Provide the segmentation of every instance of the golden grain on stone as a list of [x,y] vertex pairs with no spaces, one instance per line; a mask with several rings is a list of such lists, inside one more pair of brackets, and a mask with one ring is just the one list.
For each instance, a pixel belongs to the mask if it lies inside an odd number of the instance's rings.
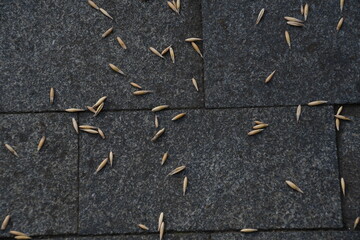
[[305,24],[293,21],[287,21],[287,24],[293,26],[299,27],[303,27],[304,25]]
[[159,56],[159,57],[164,59],[164,58],[155,48],[151,47],[149,47],[149,50],[156,55]]
[[112,70],[123,75],[125,75],[123,71],[118,68],[118,67],[113,64],[110,63],[109,65]]
[[181,5],[180,0],[177,0],[176,3],[176,7],[180,13],[180,9]]
[[119,37],[116,38],[116,39],[121,47],[124,49],[127,49],[127,47],[123,40]]
[[31,237],[29,236],[16,236],[13,238],[20,240],[24,240],[31,239]]
[[336,130],[339,131],[340,129],[340,119],[336,118],[335,120]]
[[164,235],[165,229],[165,224],[163,221],[160,226],[159,237],[160,240],[162,240]]
[[182,113],[178,114],[172,118],[172,121],[175,121],[185,116],[187,114],[185,113]]
[[162,211],[159,216],[158,222],[158,226],[157,230],[159,231],[161,226],[162,221],[163,223],[164,218],[164,214]]
[[338,32],[341,28],[343,24],[344,18],[342,17],[339,21],[337,25],[336,29]]
[[255,120],[254,123],[259,125],[260,124],[264,124],[264,122]]
[[173,63],[175,63],[175,56],[174,51],[172,47],[170,47],[169,51],[170,49],[170,55]]
[[341,13],[343,10],[344,4],[344,0],[340,0],[340,7]]
[[7,215],[4,219],[1,226],[1,230],[5,230],[10,220],[10,215]]
[[265,83],[268,83],[270,80],[271,82],[271,80],[273,77],[276,71],[275,69],[265,80]]
[[113,16],[112,18],[109,13],[105,10],[101,8],[98,9],[106,16],[113,20]]
[[161,54],[162,56],[166,54],[169,50],[171,46],[171,45],[167,47],[161,52]]
[[169,105],[161,105],[156,107],[155,107],[151,110],[152,112],[156,112],[169,108]]
[[302,23],[303,21],[299,19],[293,17],[285,16],[284,19],[288,21],[290,21]]
[[97,128],[97,130],[99,134],[102,138],[103,139],[105,139],[106,138],[104,133],[103,132],[100,128]]
[[19,157],[17,153],[13,147],[8,144],[4,144],[7,149],[13,154],[18,157]]
[[203,56],[198,46],[195,42],[191,42],[192,46],[197,53],[203,58]]
[[144,230],[149,230],[149,228],[143,224],[138,224],[138,227]]
[[301,113],[301,109],[302,109],[301,105],[298,105],[296,112],[296,118],[298,123],[300,118]]
[[155,115],[154,120],[155,129],[156,128],[160,127],[159,126],[159,120],[157,115]]
[[265,10],[265,8],[261,9],[261,10],[258,15],[256,22],[256,25],[259,24],[259,23],[261,20],[264,14]]
[[99,129],[97,127],[89,125],[80,125],[79,128],[82,129],[96,129],[94,130]]
[[197,92],[198,91],[199,91],[198,85],[196,79],[194,78],[192,78],[192,83],[194,86]]
[[246,135],[250,136],[255,135],[263,131],[265,129],[255,129],[257,130],[253,130],[247,133],[249,134]]
[[306,21],[308,17],[309,10],[309,6],[307,2],[304,7],[304,20]]
[[360,217],[357,217],[354,222],[353,229],[355,230],[360,221]]
[[300,11],[301,15],[304,15],[304,7],[301,3]]
[[253,126],[253,129],[257,130],[255,129],[261,129],[265,128],[269,126],[268,124],[261,124]]
[[136,88],[141,89],[142,89],[142,87],[136,83],[132,82],[130,82],[130,85]]
[[101,170],[104,168],[108,161],[108,158],[105,158],[99,165],[96,170],[95,173],[96,174]]
[[153,93],[153,91],[149,90],[141,90],[133,92],[133,95],[137,96],[141,95],[150,94],[148,93]]
[[340,115],[343,109],[343,106],[340,106],[338,110],[336,115]]
[[37,151],[40,151],[43,146],[45,142],[46,138],[44,135],[40,140],[37,147]]
[[183,196],[185,196],[187,188],[188,182],[188,178],[189,177],[185,176],[183,182]]
[[80,129],[81,131],[93,134],[99,134],[97,130],[91,129]]
[[301,193],[304,193],[299,187],[292,182],[288,180],[285,181],[288,186],[293,189]]
[[64,110],[67,112],[73,113],[77,112],[81,112],[86,111],[84,109],[74,108],[69,108]]
[[154,142],[155,141],[162,135],[163,135],[164,131],[165,133],[165,128],[163,128],[157,132],[151,140],[152,141]]
[[183,165],[181,166],[180,166],[171,171],[168,175],[171,176],[176,174],[184,170],[186,167],[187,166]]
[[100,113],[104,106],[104,102],[102,102],[96,110],[95,114],[93,115],[96,116]]
[[104,38],[111,34],[113,30],[113,27],[112,27],[107,30],[102,34],[102,38]]
[[113,161],[114,155],[112,151],[110,151],[109,154],[109,158],[110,166],[114,165],[113,164]]
[[291,47],[291,41],[290,36],[288,31],[285,31],[285,38],[287,43],[289,47],[290,49]]
[[53,104],[54,102],[54,97],[55,93],[54,92],[54,88],[50,88],[49,98],[50,100],[50,104]]
[[161,165],[163,165],[166,161],[168,157],[168,152],[167,152],[163,154],[161,162]]
[[342,120],[351,121],[351,119],[342,115],[335,115],[335,118],[341,119]]
[[316,100],[318,101],[313,101],[308,103],[308,106],[315,106],[325,104],[327,103],[327,101],[321,100]]
[[11,234],[17,236],[27,236],[27,234],[17,231],[12,230],[8,232]]
[[88,3],[89,5],[97,10],[99,10],[99,7],[95,4],[96,3],[90,0],[88,0]]
[[77,134],[79,134],[79,128],[76,120],[74,119],[76,118],[72,118],[72,125]]
[[344,178],[341,178],[341,188],[343,195],[344,197],[346,193],[346,187]]
[[107,98],[107,96],[104,96],[100,98],[92,107],[94,109],[101,105]]
[[179,12],[175,5],[171,2],[169,1],[167,1],[168,6],[175,12],[179,14]]
[[201,41],[203,40],[203,39],[195,37],[191,37],[193,38],[188,38],[184,40],[187,42]]
[[256,232],[259,230],[250,228],[243,228],[245,229],[241,229],[240,232],[245,233],[249,233]]

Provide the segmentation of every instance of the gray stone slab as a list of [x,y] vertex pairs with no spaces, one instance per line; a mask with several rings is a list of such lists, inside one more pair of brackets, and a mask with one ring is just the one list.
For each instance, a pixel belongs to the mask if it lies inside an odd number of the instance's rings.
[[[95,236],[77,237],[73,237],[53,238],[49,238],[49,240],[51,239],[58,240],[75,240],[79,239],[80,240],[84,239],[91,240],[144,240],[155,240],[159,239],[159,235],[157,234],[148,234],[146,235],[129,235],[107,236]],[[164,240],[210,240],[210,236],[209,234],[205,234],[183,233],[177,233],[175,234],[165,234],[164,236]]]
[[355,240],[360,238],[360,234],[358,232],[342,231],[299,231],[297,232],[261,232],[248,234],[238,233],[226,233],[212,234],[211,237],[212,240],[224,240],[222,239],[231,240],[255,239],[258,240],[282,240],[286,239],[299,240],[307,239],[308,240]]
[[[200,0],[183,2],[180,16],[172,12],[165,2],[153,1],[133,1],[129,0],[98,2],[99,6],[104,7],[116,20],[112,21],[88,5],[86,1],[71,0],[61,4],[57,1],[44,0],[33,3],[17,0],[15,1],[2,1],[0,6],[2,13],[1,17],[2,27],[0,31],[1,36],[0,69],[3,75],[0,81],[3,89],[0,99],[0,112],[27,111],[62,110],[69,107],[79,107],[92,104],[101,96],[107,95],[109,99],[106,109],[137,109],[148,108],[151,102],[165,101],[175,107],[199,107],[204,106],[202,77],[203,61],[184,39],[188,37],[201,37],[202,33],[200,5]],[[170,45],[174,47],[176,58],[176,64],[171,63],[169,55],[163,60],[151,53],[148,48],[151,46],[161,50]],[[154,94],[135,98],[131,92],[136,90],[130,86],[129,82],[135,82],[147,89],[154,90]],[[109,69],[108,63],[113,63],[122,69],[128,76],[122,76]],[[53,106],[48,103],[48,94],[51,87],[56,89],[56,100]],[[119,35],[129,47],[123,51],[115,39]],[[191,83],[192,76],[198,80],[201,91],[197,93]],[[101,36],[109,27],[114,27],[114,33],[102,40]]]
[[[167,129],[164,135],[155,143],[149,141],[156,131],[153,125],[154,114],[149,111],[138,111],[104,112],[94,119],[88,114],[80,114],[80,124],[92,124],[101,128],[108,137],[104,140],[95,135],[80,134],[80,207],[79,230],[81,234],[119,233],[140,232],[136,225],[141,222],[149,227],[151,232],[156,231],[157,219],[160,212],[164,212],[168,230],[183,231],[240,229],[244,227],[254,227],[263,229],[286,228],[337,228],[342,226],[340,194],[332,106],[324,107],[305,107],[299,124],[295,119],[295,108],[271,108],[228,110],[189,110],[187,116],[178,122],[171,122],[171,117],[180,112],[172,110],[159,113],[160,126]],[[260,134],[252,137],[246,136],[252,125],[252,121],[257,119],[269,123],[270,127]],[[95,176],[94,171],[110,150],[116,154],[113,167],[108,166]],[[304,190],[304,194],[295,192],[284,184],[287,179],[294,181]],[[170,177],[166,176],[171,170],[183,164],[187,166],[186,172]],[[185,175],[189,178],[188,194],[182,197],[182,182]],[[161,156],[169,150],[169,158],[164,166],[160,166]]]
[[[2,221],[6,214],[11,214],[11,220],[5,231],[0,231],[0,237],[8,235],[8,230],[16,230],[35,235],[43,235],[76,233],[77,229],[78,188],[77,137],[71,126],[71,116],[63,114],[47,113],[49,114],[0,114],[0,140],[1,144],[0,151],[0,212]],[[5,143],[10,144],[17,152],[20,157],[15,157],[4,147]],[[41,150],[37,153],[37,145],[43,135],[47,136],[45,143]]]
[[[303,28],[298,28],[287,25],[283,17],[288,16],[301,18],[300,9],[300,2],[294,1],[267,0],[255,1],[248,0],[236,1],[204,0],[202,8],[203,16],[205,90],[206,88],[206,107],[278,106],[283,105],[293,105],[305,103],[318,99],[325,99],[332,103],[359,103],[360,75],[360,45],[358,39],[360,32],[358,25],[360,1],[346,2],[343,13],[340,12],[339,1],[323,1],[319,0],[311,1],[308,19]],[[259,24],[255,25],[258,14],[262,8],[266,9],[263,19]],[[291,50],[287,45],[284,35],[285,30],[289,31],[292,45]],[[335,28],[342,15],[345,19],[342,29],[338,33]],[[273,70],[277,71],[271,82],[265,85],[264,80]]]
[[[340,170],[341,176],[345,179],[346,185],[346,195],[343,199],[343,206],[344,220],[348,228],[353,228],[354,221],[356,217],[360,216],[360,188],[359,184],[360,174],[360,168],[359,159],[360,151],[359,147],[360,125],[360,107],[352,106],[345,106],[342,114],[348,116],[353,120],[350,122],[341,121],[340,129],[341,127],[338,137],[340,165]],[[359,227],[356,229],[359,230]]]

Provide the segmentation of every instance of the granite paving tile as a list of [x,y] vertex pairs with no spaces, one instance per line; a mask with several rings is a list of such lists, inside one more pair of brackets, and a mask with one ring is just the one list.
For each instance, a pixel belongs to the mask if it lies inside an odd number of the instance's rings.
[[[203,19],[205,88],[206,106],[210,108],[223,107],[268,106],[291,105],[303,104],[314,100],[321,99],[327,100],[332,103],[360,103],[360,84],[358,80],[360,76],[360,71],[357,67],[360,63],[360,44],[357,38],[360,34],[358,10],[360,6],[360,1],[346,2],[343,14],[340,10],[338,1],[324,1],[316,0],[309,2],[310,9],[308,19],[305,23],[305,27],[294,27],[287,25],[284,16],[290,16],[302,19],[300,12],[300,1],[263,0],[257,1],[246,0],[236,1],[204,0],[202,5]],[[261,23],[254,25],[261,8],[265,8],[265,13]],[[289,31],[291,40],[291,50],[287,45],[284,35],[285,30]],[[338,33],[335,28],[342,15],[345,20],[342,28]],[[275,77],[267,84],[263,83],[267,76],[276,69]]]
[[[1,220],[10,213],[11,219],[6,231],[0,231],[0,238],[8,235],[8,230],[16,230],[37,235],[77,233],[77,218],[78,196],[77,137],[71,126],[71,116],[58,113],[36,114],[0,114],[0,140],[1,144],[0,153],[0,206]],[[15,158],[4,146],[5,142],[14,147],[19,156]],[[46,140],[41,151],[37,152],[38,141],[45,135]]]
[[[112,21],[88,5],[86,1],[70,0],[65,3],[52,0],[43,0],[32,3],[20,0],[8,1],[2,0],[0,5],[2,13],[1,20],[3,26],[0,30],[1,36],[0,69],[4,74],[0,81],[5,90],[0,99],[0,112],[63,110],[69,107],[90,104],[103,95],[109,96],[107,109],[138,109],[149,108],[150,103],[163,100],[175,107],[203,107],[203,61],[184,39],[188,37],[202,37],[201,0],[183,2],[180,16],[172,12],[165,2],[153,1],[97,1],[98,5],[104,8],[116,19]],[[171,63],[169,54],[163,60],[151,53],[148,48],[152,46],[160,51],[169,45],[173,46],[176,57],[175,64]],[[130,86],[129,82],[135,82],[147,89],[156,91],[148,96],[136,97],[130,93],[136,90]],[[48,92],[52,86],[56,91],[56,100],[54,105],[48,105]],[[122,76],[109,69],[108,63],[114,63],[125,72],[127,76]],[[129,47],[124,51],[115,40],[115,36],[120,36]],[[196,92],[191,83],[192,76],[199,80],[200,92]],[[101,38],[102,32],[113,26],[115,31],[105,39]]]
[[261,232],[248,234],[238,233],[224,233],[212,234],[211,237],[212,240],[224,240],[222,239],[231,240],[241,240],[246,239],[253,240],[282,240],[287,239],[298,240],[302,239],[315,240],[354,240],[359,239],[360,235],[358,232],[344,231],[307,231],[309,232],[301,231],[295,232]]
[[[164,212],[168,230],[181,231],[194,231],[240,229],[244,227],[254,227],[264,229],[287,228],[342,228],[342,223],[339,184],[338,162],[336,154],[335,135],[332,106],[305,107],[299,124],[295,122],[295,107],[247,109],[209,110],[189,110],[186,117],[177,122],[172,122],[170,118],[181,111],[171,110],[158,113],[161,127],[165,127],[166,131],[156,143],[149,141],[156,131],[153,125],[154,115],[151,111],[134,111],[104,112],[95,118],[85,113],[80,115],[80,124],[90,124],[100,127],[108,138],[104,140],[98,136],[82,133],[80,137],[80,205],[79,230],[82,234],[123,233],[140,232],[136,225],[141,222],[149,227],[151,232],[156,231],[157,219],[160,212]],[[247,133],[256,119],[271,124],[266,130],[258,135],[249,137]],[[115,156],[113,167],[107,166],[100,172],[94,176],[95,169],[107,155],[109,151],[113,151]],[[304,194],[296,192],[286,186],[284,182],[289,178],[304,190]],[[170,171],[181,165],[187,165],[187,170],[174,176],[166,176]],[[182,182],[185,175],[189,178],[188,193],[182,197]],[[170,155],[164,166],[160,166],[161,156],[168,150]]]
[[[338,134],[338,147],[340,163],[340,172],[346,183],[346,194],[343,198],[343,206],[344,220],[347,227],[352,229],[356,218],[360,216],[360,189],[359,185],[360,173],[360,168],[359,159],[360,151],[358,146],[360,133],[360,107],[356,106],[344,106],[344,109],[341,114],[349,117],[353,121],[349,122],[341,121],[340,130]],[[359,230],[360,225],[357,229]]]

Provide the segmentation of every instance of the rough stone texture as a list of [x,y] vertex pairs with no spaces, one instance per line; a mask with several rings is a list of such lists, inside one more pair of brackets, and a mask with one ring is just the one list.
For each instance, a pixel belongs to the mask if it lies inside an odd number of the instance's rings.
[[[103,236],[94,237],[90,236],[82,237],[69,237],[50,239],[57,240],[75,240],[79,239],[80,240],[84,239],[89,240],[158,240],[160,235],[156,234],[152,234],[150,235],[129,235],[107,236]],[[182,233],[179,233],[175,234],[165,234],[164,237],[165,240],[208,240],[210,239],[210,235],[206,234],[194,234]]]
[[263,232],[247,234],[239,233],[240,232],[234,233],[226,233],[212,234],[211,237],[212,240],[224,240],[222,239],[231,240],[261,240],[282,240],[286,239],[299,240],[307,239],[308,240],[355,240],[360,238],[360,234],[358,232],[342,231],[314,231],[304,232],[298,231],[300,232]]
[[[276,106],[281,105],[294,105],[306,103],[318,99],[325,99],[332,103],[360,103],[360,67],[360,45],[359,40],[360,30],[358,26],[360,1],[346,1],[343,14],[340,14],[339,1],[327,1],[315,0],[310,2],[309,16],[304,28],[298,28],[287,25],[284,16],[290,16],[301,18],[300,11],[300,1],[261,0],[257,1],[248,0],[236,1],[204,0],[202,8],[203,17],[205,89],[206,89],[206,107]],[[285,29],[290,32],[292,48],[288,48],[284,35]],[[266,9],[264,16],[260,24],[255,25],[258,14],[262,8]],[[335,28],[342,15],[345,19],[342,29],[338,33]],[[270,83],[265,84],[264,80],[273,70],[277,71]]]
[[[70,107],[81,107],[92,104],[101,96],[106,95],[110,98],[105,109],[134,109],[149,108],[153,102],[165,102],[175,107],[203,107],[203,89],[202,77],[203,61],[184,39],[188,37],[201,37],[202,33],[200,0],[183,2],[180,16],[170,10],[165,1],[135,1],[131,0],[115,1],[97,1],[98,5],[108,11],[116,21],[112,21],[88,5],[86,1],[70,0],[65,3],[52,0],[43,0],[34,2],[1,0],[0,5],[2,28],[0,28],[0,69],[3,75],[0,82],[4,90],[0,96],[0,112],[59,110]],[[176,57],[176,64],[171,63],[169,54],[164,61],[148,50],[151,45],[160,51],[169,45],[173,46]],[[154,94],[138,97],[131,94],[135,89],[129,85],[132,80],[147,89],[154,90]],[[122,76],[109,69],[108,63],[113,63],[122,69],[128,76]],[[49,90],[52,86],[56,91],[56,101],[52,107],[48,102]],[[115,39],[119,35],[129,47],[123,51]],[[191,77],[197,78],[201,91],[197,93],[191,83]],[[114,33],[104,39],[100,37],[109,27],[114,27]]]
[[[0,236],[10,236],[6,233],[11,229],[35,235],[41,235],[76,233],[77,229],[77,199],[78,193],[77,188],[78,184],[77,163],[77,137],[71,126],[71,115],[51,113],[47,114],[0,114],[0,167],[0,203],[1,223],[6,214],[12,215],[11,220],[6,231],[0,231]],[[15,157],[3,146],[6,142],[15,148],[20,157]],[[37,153],[37,144],[44,134],[47,138],[42,150]]]
[[[352,106],[345,106],[342,114],[347,116],[353,120],[350,122],[341,121],[341,129],[338,135],[338,146],[340,162],[340,170],[341,176],[345,179],[346,185],[346,195],[343,199],[343,206],[344,220],[348,228],[353,228],[354,221],[356,217],[360,216],[360,188],[359,184],[360,174],[360,166],[359,161],[360,151],[359,147],[360,125],[360,107]],[[356,230],[359,230],[360,225]]]
[[[82,133],[80,137],[80,215],[79,232],[85,234],[141,232],[135,225],[141,223],[148,225],[152,232],[156,231],[157,219],[160,212],[164,212],[168,230],[183,231],[239,229],[246,227],[254,227],[263,229],[286,228],[333,228],[342,227],[341,208],[333,116],[333,108],[329,106],[323,107],[305,107],[299,124],[295,119],[295,108],[271,108],[231,110],[189,110],[187,116],[178,122],[170,122],[170,118],[180,111],[165,111],[159,113],[161,127],[166,127],[166,133],[154,144],[150,140],[155,132],[153,125],[154,114],[150,111],[120,112],[102,114],[95,119],[86,113],[80,115],[81,124],[92,124],[101,128],[108,137],[104,140],[97,136]],[[96,175],[93,174],[97,166],[111,149],[115,153],[114,167],[108,166]],[[269,123],[268,129],[258,135],[249,137],[247,133],[256,119]],[[288,178],[304,190],[305,194],[297,193],[284,184]],[[187,165],[186,171],[171,177],[165,176],[173,169],[183,164]],[[182,180],[185,175],[189,177],[188,195],[182,197]],[[162,154],[169,150],[169,158],[165,166],[160,166]]]

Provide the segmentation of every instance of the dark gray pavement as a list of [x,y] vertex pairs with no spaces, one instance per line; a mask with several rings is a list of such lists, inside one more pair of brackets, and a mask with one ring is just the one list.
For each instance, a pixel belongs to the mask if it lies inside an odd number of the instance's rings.
[[[8,213],[12,217],[5,230],[0,232],[0,239],[12,239],[9,230],[25,232],[35,239],[159,239],[158,218],[161,211],[165,216],[165,239],[227,239],[359,239],[359,226],[353,230],[354,220],[360,216],[360,166],[359,162],[360,112],[360,34],[359,1],[345,1],[344,11],[340,12],[339,1],[311,1],[308,19],[302,29],[286,25],[285,16],[301,18],[300,9],[301,1],[259,1],[181,0],[181,14],[174,13],[164,1],[120,0],[95,0],[97,4],[114,17],[113,21],[89,6],[86,0],[71,0],[63,2],[48,0],[30,2],[21,0],[0,0],[0,166],[0,224]],[[107,96],[103,111],[96,117],[89,113],[66,113],[64,109],[91,106],[102,96]],[[79,125],[91,125],[101,128],[107,138],[83,132],[77,135],[72,125],[72,118],[76,119]],[[174,47],[176,63],[172,63],[168,53],[163,60],[149,51],[150,46],[161,51],[170,44]],[[270,124],[263,132],[253,136],[246,135],[254,125],[255,119]],[[195,52],[190,43],[183,41],[189,37],[202,37],[205,41],[197,42],[204,56],[204,60]],[[352,121],[341,121],[340,131],[336,131],[334,115],[340,106],[344,107],[342,114]],[[130,82],[134,82],[154,93],[135,97]],[[94,175],[95,170],[111,150],[115,161]],[[168,104],[170,109],[155,113],[159,119],[159,127],[155,129],[153,107]],[[305,104],[314,100],[328,100],[326,105],[310,107]],[[304,193],[294,191],[285,184],[285,180],[293,181]],[[186,170],[173,176],[167,176],[170,171],[185,164]],[[126,72],[124,77],[109,68],[109,62]],[[284,36],[285,29],[290,32],[292,48],[287,47]],[[55,103],[49,105],[49,89],[55,87]],[[154,143],[151,139],[162,127],[166,132]],[[257,15],[262,8],[266,10],[261,22],[255,26]],[[129,48],[123,50],[115,40],[119,35]],[[36,149],[41,136],[46,136],[45,144],[38,153]],[[300,122],[296,122],[296,107],[303,104]],[[181,191],[185,175],[189,180],[186,195]],[[188,115],[177,121],[171,121],[172,117],[184,111]],[[265,85],[264,80],[273,70],[277,70],[271,82]],[[4,144],[12,145],[20,157],[15,156],[5,148]],[[239,233],[242,228],[257,228],[257,233]],[[345,179],[346,195],[341,194],[340,177]],[[345,20],[340,32],[335,29],[341,15]],[[104,39],[100,36],[112,26],[114,32]],[[161,158],[167,150],[170,156],[162,167]],[[191,78],[197,79],[199,93],[192,84]],[[140,223],[149,227],[148,232],[138,228]]]

